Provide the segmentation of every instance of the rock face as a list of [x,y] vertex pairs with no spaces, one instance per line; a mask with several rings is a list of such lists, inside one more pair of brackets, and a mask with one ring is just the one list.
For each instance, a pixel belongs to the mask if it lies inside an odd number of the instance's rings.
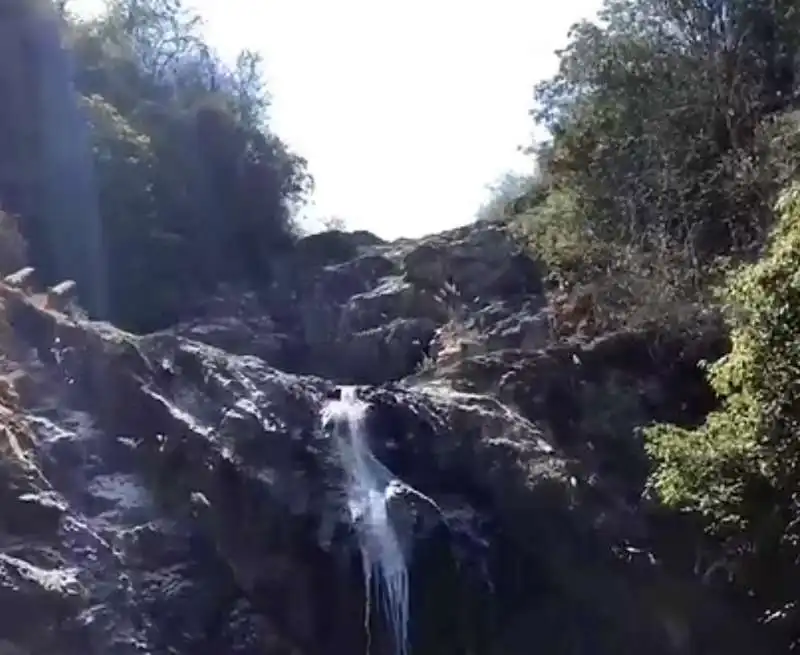
[[[342,495],[342,468],[320,419],[320,410],[340,383],[361,383],[372,449],[394,474],[437,501],[442,520],[419,525],[411,574],[411,654],[704,654],[752,652],[758,636],[716,594],[662,563],[640,495],[644,469],[635,428],[657,418],[700,416],[713,402],[695,363],[726,348],[718,337],[692,342],[645,333],[614,335],[591,345],[548,345],[549,326],[539,273],[500,225],[479,224],[417,242],[382,243],[366,234],[309,237],[281,267],[275,286],[261,296],[233,296],[205,308],[207,314],[165,333],[136,337],[105,324],[82,322],[41,307],[20,290],[0,285],[0,311],[7,326],[1,372],[17,370],[0,389],[4,455],[0,462],[0,652],[46,655],[155,653],[307,655],[367,652],[362,571]],[[391,652],[380,625],[373,625],[372,654]]]
[[502,226],[488,223],[475,230],[472,225],[423,240],[384,243],[363,234],[326,233],[305,238],[291,257],[277,265],[272,287],[262,295],[227,292],[198,311],[198,318],[179,326],[177,333],[241,354],[255,354],[281,369],[299,373],[319,375],[342,383],[377,384],[409,376],[430,353],[431,340],[436,350],[443,334],[452,333],[454,324],[461,337],[480,332],[481,342],[492,348],[534,347],[545,343],[549,331],[540,311],[545,304],[539,269]]

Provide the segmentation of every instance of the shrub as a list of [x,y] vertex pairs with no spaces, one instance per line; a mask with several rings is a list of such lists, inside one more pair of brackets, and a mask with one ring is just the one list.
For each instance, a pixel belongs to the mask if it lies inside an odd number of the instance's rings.
[[[646,241],[617,240],[601,236],[594,231],[577,193],[569,189],[553,189],[543,201],[516,218],[521,238],[532,256],[544,263],[557,290],[553,303],[556,308],[590,304],[593,316],[592,322],[596,331],[640,327],[668,322],[687,323],[701,314],[709,283],[719,278],[721,260],[704,265],[697,261],[687,243],[681,244],[663,234],[659,237],[651,234]],[[564,333],[557,324],[556,332]]]
[[689,430],[670,425],[658,425],[646,430],[647,449],[655,464],[650,485],[664,503],[672,507],[701,514],[710,532],[720,538],[738,583],[761,602],[764,611],[783,616],[781,608],[800,599],[796,564],[800,551],[800,353],[800,187],[794,186],[783,196],[778,206],[780,217],[770,239],[767,253],[758,263],[746,265],[731,275],[721,295],[732,338],[732,352],[709,367],[709,380],[723,403],[698,429]]

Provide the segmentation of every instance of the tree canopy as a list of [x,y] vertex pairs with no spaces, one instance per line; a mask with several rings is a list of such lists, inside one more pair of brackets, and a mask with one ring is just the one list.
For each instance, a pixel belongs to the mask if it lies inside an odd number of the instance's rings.
[[764,119],[793,106],[796,101],[796,64],[800,39],[800,14],[792,0],[615,0],[606,2],[597,23],[583,22],[573,27],[567,47],[560,54],[559,72],[536,88],[536,118],[550,130],[553,140],[537,148],[545,169],[556,186],[568,186],[579,194],[581,205],[599,237],[653,244],[666,238],[687,247],[700,257],[749,247],[761,238],[771,215],[771,200],[785,178],[772,164],[770,123]]
[[[20,48],[0,66],[19,66],[28,78],[42,78],[36,63],[41,40],[36,13],[56,9],[63,39],[63,56],[72,62],[74,98],[88,124],[94,184],[107,279],[108,317],[133,329],[150,330],[172,322],[222,282],[258,285],[270,276],[272,257],[292,246],[296,231],[293,216],[308,195],[312,182],[303,159],[295,154],[269,129],[269,97],[262,77],[260,56],[244,50],[233,63],[223,62],[202,38],[200,18],[184,8],[179,0],[109,0],[105,13],[88,22],[71,14],[69,2],[55,3],[19,0],[20,29],[28,35],[29,49]],[[52,253],[46,248],[45,227],[31,192],[14,194],[13,183],[0,177],[0,198],[8,211],[19,215],[34,260],[47,276]],[[25,103],[14,129],[29,129],[42,143],[41,99],[17,83],[9,91],[23,93]],[[32,117],[20,126],[22,112]],[[53,181],[44,179],[37,182],[45,187]],[[31,168],[44,169],[33,161]]]
[[[595,244],[589,250],[600,259],[588,263],[556,252],[543,253],[547,259],[566,263],[558,272],[571,283],[589,274],[594,288],[602,288],[597,272],[606,270],[605,280],[619,297],[620,276],[626,277],[640,298],[643,281],[651,280],[655,296],[669,287],[667,306],[673,307],[676,297],[696,295],[700,287],[719,280],[713,271],[758,254],[774,219],[774,200],[797,169],[797,116],[791,112],[798,104],[798,55],[800,51],[800,13],[792,0],[607,0],[596,22],[584,21],[573,26],[566,47],[560,51],[558,73],[536,86],[534,118],[549,131],[550,139],[530,147],[538,161],[542,182],[516,203],[519,224],[534,242],[544,237],[543,249],[586,241]],[[572,232],[567,238],[555,239],[549,225],[561,230],[546,200],[549,191],[569,200],[570,216],[563,229]],[[570,263],[578,265],[579,271],[567,270]]]

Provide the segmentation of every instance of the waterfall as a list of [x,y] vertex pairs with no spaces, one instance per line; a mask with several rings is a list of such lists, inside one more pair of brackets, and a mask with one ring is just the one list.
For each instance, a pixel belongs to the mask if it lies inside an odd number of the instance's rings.
[[351,522],[355,528],[361,553],[365,586],[365,627],[367,631],[367,655],[370,649],[370,633],[369,628],[373,594],[386,621],[393,639],[395,655],[408,655],[409,589],[408,564],[399,532],[390,512],[392,502],[405,487],[373,454],[368,444],[364,421],[368,405],[357,398],[354,387],[343,387],[340,399],[329,402],[324,409],[322,416],[323,424],[333,427],[333,438],[346,475],[346,499]]

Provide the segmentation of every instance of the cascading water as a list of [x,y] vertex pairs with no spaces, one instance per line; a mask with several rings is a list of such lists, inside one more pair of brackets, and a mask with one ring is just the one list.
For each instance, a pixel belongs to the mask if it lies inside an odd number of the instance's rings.
[[369,624],[372,607],[373,589],[392,636],[396,655],[408,655],[409,590],[407,554],[389,511],[393,498],[406,487],[373,454],[367,442],[364,421],[368,405],[358,399],[354,388],[346,387],[341,389],[341,399],[332,401],[323,410],[323,424],[332,426],[334,440],[347,476],[346,485],[347,504],[351,521],[356,530],[362,557],[366,596],[365,625],[367,632],[367,653],[370,648]]

